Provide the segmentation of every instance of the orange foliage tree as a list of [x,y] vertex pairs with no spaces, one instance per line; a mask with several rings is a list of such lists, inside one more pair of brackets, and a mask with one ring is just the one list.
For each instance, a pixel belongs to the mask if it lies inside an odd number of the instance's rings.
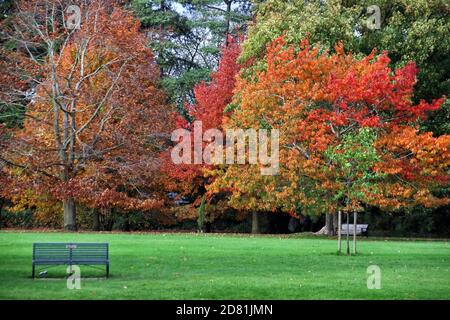
[[[360,60],[345,52],[342,44],[337,45],[334,54],[320,51],[320,46],[311,47],[307,40],[303,40],[299,51],[287,45],[282,35],[267,46],[267,67],[253,76],[242,76],[238,80],[234,103],[237,107],[226,127],[279,129],[280,133],[280,174],[276,176],[261,176],[257,165],[233,165],[221,171],[217,171],[218,178],[209,188],[211,193],[226,189],[232,192],[230,201],[233,206],[243,209],[258,210],[282,210],[288,212],[317,213],[354,212],[362,210],[364,205],[377,205],[384,209],[397,209],[406,205],[419,205],[433,206],[448,203],[448,199],[438,197],[433,193],[437,187],[447,184],[449,160],[448,153],[450,136],[433,138],[430,133],[419,133],[416,129],[418,120],[425,118],[428,111],[438,109],[444,98],[428,103],[424,101],[414,105],[412,98],[417,71],[413,62],[397,70],[390,70],[387,52],[376,55],[376,51]],[[363,129],[369,129],[374,141],[367,146],[367,141],[356,142]],[[350,161],[348,155],[361,150],[359,161]],[[369,162],[364,156],[369,149],[373,155]],[[402,193],[400,198],[393,191]]]
[[[169,106],[165,104],[165,96],[157,87],[159,72],[152,53],[147,47],[144,35],[139,32],[139,23],[132,15],[111,1],[102,0],[70,2],[80,6],[80,28],[67,29],[65,23],[64,12],[69,2],[36,0],[19,2],[15,26],[30,57],[30,62],[39,65],[42,77],[33,80],[38,84],[27,110],[27,116],[23,129],[14,132],[8,147],[0,153],[2,161],[8,165],[9,187],[1,191],[7,196],[24,194],[30,189],[39,194],[46,194],[63,202],[64,212],[64,228],[71,230],[76,229],[76,202],[93,207],[116,207],[126,210],[148,210],[161,204],[156,188],[159,183],[160,153],[164,145],[158,137],[170,130]],[[43,47],[39,50],[29,47],[38,41]]]

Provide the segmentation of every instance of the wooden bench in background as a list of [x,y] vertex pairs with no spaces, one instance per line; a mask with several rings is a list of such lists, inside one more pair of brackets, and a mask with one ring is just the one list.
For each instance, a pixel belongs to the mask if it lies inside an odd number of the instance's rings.
[[[356,227],[356,235],[365,235],[367,238],[368,236],[368,224],[357,224]],[[341,227],[341,234],[343,235],[347,235],[347,224],[342,224]],[[354,226],[353,224],[349,224],[348,227],[348,233],[349,235],[353,235],[354,233]]]

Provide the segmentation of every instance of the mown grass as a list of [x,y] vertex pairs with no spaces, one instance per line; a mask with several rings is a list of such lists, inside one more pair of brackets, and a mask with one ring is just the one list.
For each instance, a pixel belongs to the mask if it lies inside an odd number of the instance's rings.
[[[75,233],[0,232],[0,299],[7,299],[450,299],[450,247],[447,241],[417,241],[365,240],[359,241],[360,254],[356,256],[336,255],[336,241],[322,238],[312,238],[218,235],[174,234]],[[88,267],[81,266],[82,279],[80,290],[67,290],[65,267],[49,267],[46,279],[31,280],[31,258],[33,242],[110,242],[111,275],[109,279],[102,278],[103,271]],[[367,288],[367,268],[371,265],[378,265],[381,269],[381,290],[371,290]]]

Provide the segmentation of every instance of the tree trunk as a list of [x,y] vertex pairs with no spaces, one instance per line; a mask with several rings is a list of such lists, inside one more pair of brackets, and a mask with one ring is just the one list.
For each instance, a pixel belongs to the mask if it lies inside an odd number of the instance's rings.
[[128,213],[127,213],[123,213],[125,214],[125,218],[123,226],[123,231],[128,232],[130,231],[129,215]]
[[259,224],[258,214],[255,210],[252,214],[252,234],[256,234],[260,233]]
[[335,212],[332,216],[333,230],[333,235],[334,237],[337,233],[338,225],[338,216]]
[[341,254],[341,224],[342,220],[341,216],[341,212],[339,209],[338,214],[338,253]]
[[326,213],[325,218],[325,224],[326,232],[327,236],[330,236],[330,225],[331,217],[329,213]]
[[4,201],[1,197],[0,199],[0,228],[2,228],[2,210]]
[[347,255],[350,255],[349,237],[349,214],[347,211],[346,215],[347,225],[346,224],[347,232],[346,238],[347,248]]
[[94,209],[93,212],[93,224],[92,229],[95,231],[99,231],[100,229],[100,214],[99,209]]
[[64,229],[70,231],[75,231],[77,230],[76,219],[76,206],[75,202],[73,198],[68,198],[63,201],[64,215]]
[[113,224],[114,223],[113,218],[113,209],[111,208],[104,208],[102,217],[104,221],[103,225],[105,229],[105,230],[110,231],[112,230]]
[[326,217],[326,223],[327,235],[330,236],[334,236],[335,234],[333,216],[335,216],[327,212]]
[[357,212],[354,212],[354,227],[353,244],[353,254],[355,255],[357,254],[356,241],[356,234],[357,218]]
[[232,2],[231,0],[225,2],[227,6],[226,13],[226,22],[225,41],[225,45],[227,48],[229,44],[229,40],[228,37],[230,33],[231,16]]

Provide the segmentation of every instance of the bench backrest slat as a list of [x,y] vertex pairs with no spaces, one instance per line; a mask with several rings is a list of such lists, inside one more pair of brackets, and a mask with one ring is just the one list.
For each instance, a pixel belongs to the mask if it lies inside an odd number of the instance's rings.
[[[356,228],[357,229],[366,229],[368,228],[368,224],[358,224]],[[354,226],[353,224],[350,224],[348,225],[349,229],[353,230]],[[347,224],[342,224],[342,229],[347,229]]]

